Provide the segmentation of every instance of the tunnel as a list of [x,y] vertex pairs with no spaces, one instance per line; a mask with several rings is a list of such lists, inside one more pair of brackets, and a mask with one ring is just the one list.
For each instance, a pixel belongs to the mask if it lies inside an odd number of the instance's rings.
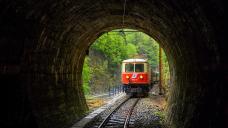
[[200,0],[112,0],[49,0],[42,1],[18,0],[0,0],[0,74],[1,96],[1,104],[0,127],[5,128],[19,127],[26,128],[67,128],[80,119],[88,110],[82,88],[81,76],[84,59],[88,52],[89,47],[99,36],[108,31],[121,28],[129,28],[141,31],[149,35],[159,42],[168,57],[171,75],[171,91],[168,102],[166,122],[174,128],[221,128],[226,125],[227,119],[227,103],[226,99],[227,71],[227,65],[225,49],[226,47],[224,25],[224,1],[220,0],[210,0],[206,1]]

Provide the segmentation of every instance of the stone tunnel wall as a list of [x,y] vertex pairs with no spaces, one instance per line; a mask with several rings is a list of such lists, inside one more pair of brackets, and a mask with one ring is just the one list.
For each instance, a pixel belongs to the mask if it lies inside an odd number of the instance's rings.
[[16,127],[14,126],[49,128],[51,127],[60,128],[69,126],[87,111],[85,100],[81,85],[81,72],[86,51],[91,44],[98,36],[107,31],[122,27],[137,29],[146,33],[156,39],[164,49],[168,57],[171,70],[172,86],[167,113],[167,122],[174,127],[194,128],[199,127],[221,127],[224,120],[225,100],[225,75],[223,70],[225,69],[225,59],[223,23],[224,7],[221,1],[210,0],[206,2],[202,1],[189,0],[183,1],[162,1],[158,0],[152,1],[147,0],[143,1],[131,0],[133,1],[127,1],[125,21],[124,25],[122,24],[123,4],[124,0],[100,0],[96,1],[88,0],[78,1],[62,0],[58,1],[52,0],[47,0],[44,2],[38,2],[26,0],[16,1],[6,1],[0,1],[0,78],[3,89],[1,89],[1,97],[4,102],[3,107],[4,114],[0,115],[2,127]]

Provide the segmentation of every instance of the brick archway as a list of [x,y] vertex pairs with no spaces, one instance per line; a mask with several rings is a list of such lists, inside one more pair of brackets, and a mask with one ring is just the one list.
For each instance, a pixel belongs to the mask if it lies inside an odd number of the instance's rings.
[[[8,112],[2,115],[3,126],[20,126],[28,127],[36,122],[37,126],[44,128],[48,128],[53,127],[58,128],[69,126],[83,114],[87,109],[81,87],[81,75],[82,67],[86,51],[93,41],[103,32],[122,27],[123,0],[111,1],[98,0],[98,1],[85,0],[81,1],[54,1],[50,0],[43,2],[33,2],[24,0],[23,2],[17,1],[3,1],[1,5],[0,22],[0,40],[1,44],[0,51],[0,66],[1,80],[4,84],[8,92],[3,91],[3,96],[7,95],[9,102],[4,106]],[[169,102],[168,117],[168,121],[172,126],[189,128],[202,126],[209,127],[218,127],[223,120],[223,114],[225,99],[225,75],[222,70],[225,60],[223,24],[223,18],[224,10],[222,2],[213,0],[207,2],[187,1],[158,1],[160,0],[151,1],[147,0],[141,1],[132,0],[134,1],[127,1],[125,21],[125,27],[137,29],[155,38],[162,46],[167,54],[170,63],[173,85],[171,96]],[[211,100],[216,102],[211,105]],[[214,119],[219,117],[219,121]],[[8,118],[4,118],[7,114]]]

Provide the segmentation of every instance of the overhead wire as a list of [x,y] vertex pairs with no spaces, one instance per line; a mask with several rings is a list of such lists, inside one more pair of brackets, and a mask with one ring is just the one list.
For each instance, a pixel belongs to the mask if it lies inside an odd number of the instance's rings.
[[123,28],[125,23],[125,19],[126,7],[126,0],[124,0],[123,10],[122,23],[122,30]]
[[122,31],[120,31],[120,32],[124,39],[125,44],[127,45],[126,35],[125,34],[123,29],[124,27],[125,20],[126,6],[126,0],[124,0],[123,11],[122,25]]

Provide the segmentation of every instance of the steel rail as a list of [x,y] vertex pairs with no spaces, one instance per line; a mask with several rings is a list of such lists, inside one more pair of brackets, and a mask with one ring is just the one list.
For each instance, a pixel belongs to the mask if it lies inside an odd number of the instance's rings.
[[117,107],[107,116],[105,118],[102,123],[97,127],[100,128],[101,128],[105,126],[105,125],[108,121],[108,119],[112,116],[110,115],[114,115],[112,114],[117,111],[120,107],[130,99],[130,97],[129,97]]
[[[102,128],[106,125],[109,120],[109,119],[120,107],[130,99],[130,97],[128,98],[117,107],[107,116],[105,118],[102,123],[98,126],[98,128]],[[127,128],[128,126],[128,122],[129,124],[130,117],[132,113],[134,108],[138,102],[139,101],[139,97],[132,106],[130,110],[129,111],[124,123],[124,128]]]
[[124,124],[124,128],[128,128],[129,123],[130,119],[131,116],[134,109],[134,108],[138,102],[139,101],[139,97],[134,104],[132,106],[128,114]]

